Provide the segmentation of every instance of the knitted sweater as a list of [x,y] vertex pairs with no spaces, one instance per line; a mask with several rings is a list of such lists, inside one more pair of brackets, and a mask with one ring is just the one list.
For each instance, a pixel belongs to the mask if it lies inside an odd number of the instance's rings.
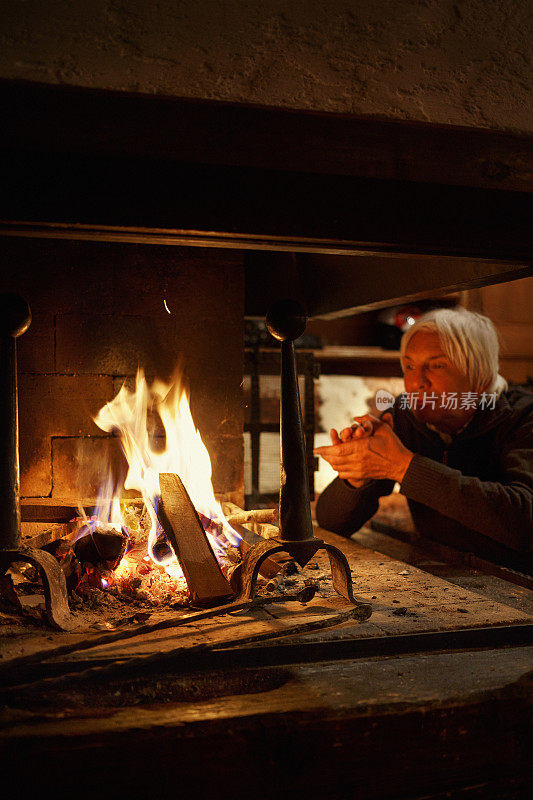
[[[470,423],[447,445],[436,432],[417,420],[408,408],[402,408],[398,398],[392,410],[395,432],[406,447],[415,453],[401,483],[400,492],[406,496],[417,532],[437,541],[500,563],[527,571],[532,571],[533,513],[533,394],[519,387],[512,387],[498,398],[494,410],[478,408]],[[388,480],[373,481],[362,489],[356,489],[338,477],[322,493],[317,503],[316,514],[320,526],[349,537],[377,512],[379,497],[391,493],[395,482]]]

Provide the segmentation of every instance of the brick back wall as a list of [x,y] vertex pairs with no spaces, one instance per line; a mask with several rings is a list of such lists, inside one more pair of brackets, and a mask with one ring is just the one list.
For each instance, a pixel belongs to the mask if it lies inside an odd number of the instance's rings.
[[77,499],[96,496],[102,465],[110,460],[116,473],[125,467],[117,440],[101,431],[91,419],[116,393],[124,381],[134,377],[139,363],[149,376],[168,380],[180,362],[190,389],[193,418],[211,455],[215,492],[231,492],[236,500],[243,495],[242,411],[243,343],[243,256],[226,250],[21,239],[6,239],[0,243],[0,291],[16,291],[29,301],[33,317],[30,329],[18,340],[21,496]]

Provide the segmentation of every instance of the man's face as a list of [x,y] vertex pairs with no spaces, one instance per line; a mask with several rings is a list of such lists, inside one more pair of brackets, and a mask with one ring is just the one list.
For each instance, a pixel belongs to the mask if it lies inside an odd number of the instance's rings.
[[[473,414],[472,410],[468,411],[461,407],[461,393],[472,391],[468,377],[461,373],[450,361],[443,351],[437,333],[422,330],[413,335],[406,349],[404,359],[404,380],[406,392],[410,395],[418,395],[418,401],[412,412],[421,421],[432,424],[445,431],[453,431],[463,426]],[[457,408],[443,408],[441,400],[443,393],[446,397],[452,393],[456,393],[458,399]],[[427,397],[434,394],[438,397],[435,402],[423,404],[424,393]]]

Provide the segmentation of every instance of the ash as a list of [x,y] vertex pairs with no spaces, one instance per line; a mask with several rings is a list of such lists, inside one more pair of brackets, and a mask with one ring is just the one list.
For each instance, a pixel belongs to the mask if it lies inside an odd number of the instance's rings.
[[93,609],[99,608],[106,609],[115,608],[120,604],[142,608],[152,608],[183,607],[188,605],[188,591],[186,583],[176,562],[166,568],[153,562],[147,554],[148,538],[151,525],[150,518],[145,506],[124,504],[122,511],[124,526],[127,530],[130,542],[129,548],[116,568],[111,570],[102,565],[88,565],[81,581],[71,593],[71,605],[75,607],[85,605]]

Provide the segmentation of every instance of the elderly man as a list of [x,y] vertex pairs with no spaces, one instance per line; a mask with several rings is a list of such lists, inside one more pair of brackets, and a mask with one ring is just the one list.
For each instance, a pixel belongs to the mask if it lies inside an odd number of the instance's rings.
[[518,387],[510,389],[498,372],[498,339],[493,325],[486,317],[464,310],[437,309],[421,317],[404,335],[401,345],[401,361],[404,373],[405,391],[379,419],[366,415],[358,418],[352,428],[331,431],[332,445],[315,449],[339,473],[317,502],[317,520],[321,526],[347,536],[355,532],[376,512],[380,495],[390,494],[396,481],[407,499],[417,532],[440,542],[528,572],[532,571],[533,560],[530,553],[533,535],[533,394]]

